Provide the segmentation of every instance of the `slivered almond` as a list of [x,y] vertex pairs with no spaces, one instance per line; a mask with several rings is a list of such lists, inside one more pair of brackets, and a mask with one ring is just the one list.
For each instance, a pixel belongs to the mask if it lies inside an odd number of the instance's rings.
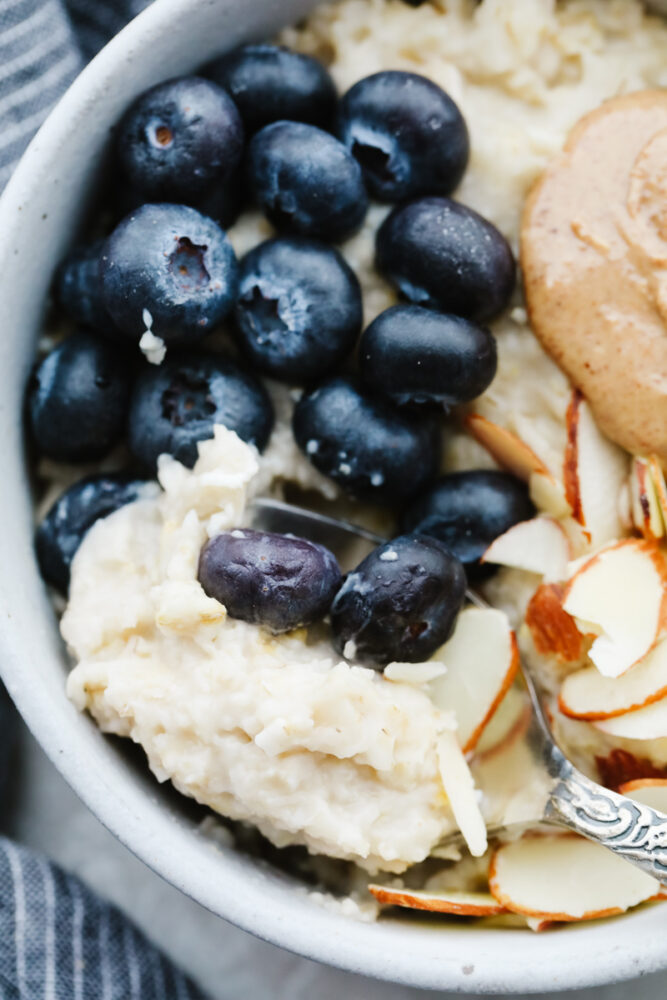
[[531,474],[538,473],[555,482],[550,470],[528,445],[512,432],[498,425],[481,415],[472,413],[465,418],[464,425],[475,438],[492,456],[498,464],[526,482],[530,480]]
[[565,578],[567,565],[572,556],[569,540],[559,522],[550,517],[537,517],[515,525],[494,540],[482,557],[482,562],[492,563],[520,569],[541,575],[548,580],[561,580]]
[[489,916],[507,912],[505,907],[496,900],[490,893],[457,891],[441,892],[432,892],[393,888],[372,884],[367,887],[380,904],[461,916]]
[[458,724],[457,737],[465,753],[472,750],[516,676],[519,660],[516,639],[505,614],[497,609],[466,608],[459,616],[453,636],[433,656],[431,662],[443,662],[447,672],[431,682],[431,696],[438,708],[455,713]]
[[662,517],[665,530],[667,534],[667,486],[663,469],[657,456],[653,455],[648,458],[649,467]]
[[542,920],[570,922],[595,919],[619,913],[659,895],[659,882],[601,846],[573,834],[530,834],[516,841],[500,845],[492,858],[488,884],[497,901],[511,911]]
[[485,759],[499,752],[505,747],[518,738],[526,731],[530,720],[531,707],[525,690],[513,684],[509,689],[489,720],[475,748],[475,760]]
[[594,548],[622,536],[623,528],[621,521],[619,497],[628,473],[628,457],[622,450],[602,435],[596,425],[590,408],[579,391],[574,389],[566,415],[567,439],[563,468],[563,477],[566,498],[572,510],[574,518],[580,523]]
[[618,677],[645,656],[664,633],[667,604],[667,570],[664,557],[655,545],[644,540],[626,539],[608,546],[578,565],[576,571],[568,583],[563,601],[563,609],[574,617],[581,634],[596,636],[588,654],[598,670],[606,677]]
[[655,541],[663,537],[665,533],[665,526],[653,470],[649,460],[641,457],[633,457],[631,465],[630,482],[633,522],[638,531],[648,540]]
[[664,697],[639,709],[609,719],[596,721],[595,727],[608,735],[621,739],[648,740],[663,739],[667,738],[667,698]]
[[662,812],[667,812],[667,778],[643,778],[629,781],[621,785],[619,789],[620,793],[625,795],[640,803]]
[[589,721],[610,719],[641,708],[667,696],[667,640],[662,640],[642,661],[620,676],[612,678],[603,676],[595,667],[585,667],[567,676],[563,682],[559,695],[559,708],[568,717]]
[[543,655],[554,656],[562,663],[575,663],[581,660],[583,653],[583,639],[573,618],[563,608],[562,603],[565,591],[564,584],[544,583],[536,591],[528,605],[524,621],[529,628],[536,650]]

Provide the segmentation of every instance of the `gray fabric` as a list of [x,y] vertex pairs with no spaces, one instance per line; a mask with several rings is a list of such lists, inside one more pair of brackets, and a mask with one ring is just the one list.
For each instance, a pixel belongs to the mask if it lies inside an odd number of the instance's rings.
[[168,1000],[202,1000],[202,993],[147,941],[118,910],[101,901],[77,879],[68,875],[45,859],[0,837],[0,997],[4,1000]]
[[147,0],[0,0],[0,188],[4,186],[23,151],[51,108],[87,61],[131,18],[147,4]]
[[[0,1000],[203,1000],[203,993],[149,943],[119,911],[99,899],[81,883],[45,859],[0,836]],[[27,144],[52,107],[88,59],[145,4],[142,0],[0,0],[0,188],[5,184]],[[5,804],[6,779],[12,758],[16,717],[0,684],[0,810]]]

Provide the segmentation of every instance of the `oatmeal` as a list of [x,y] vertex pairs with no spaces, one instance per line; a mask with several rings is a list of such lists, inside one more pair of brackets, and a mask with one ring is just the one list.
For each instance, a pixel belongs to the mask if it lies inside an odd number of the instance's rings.
[[441,779],[438,749],[444,735],[455,727],[455,718],[436,709],[425,692],[411,685],[385,682],[376,672],[337,661],[327,641],[307,641],[306,633],[275,638],[242,621],[230,619],[220,603],[205,596],[196,578],[196,567],[203,540],[243,522],[245,502],[258,468],[253,451],[221,427],[213,440],[201,445],[201,456],[192,473],[168,458],[160,466],[163,496],[124,507],[92,528],[74,563],[69,605],[62,622],[63,635],[79,662],[67,684],[70,695],[81,708],[88,707],[104,730],[130,737],[144,747],[154,774],[224,815],[252,822],[277,846],[302,842],[315,852],[354,860],[371,871],[398,871],[425,858],[441,837],[456,828]]

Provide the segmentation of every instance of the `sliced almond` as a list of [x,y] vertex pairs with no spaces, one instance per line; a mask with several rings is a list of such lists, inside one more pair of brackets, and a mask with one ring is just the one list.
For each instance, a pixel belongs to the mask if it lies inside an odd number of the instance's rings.
[[609,719],[596,722],[595,727],[606,734],[617,738],[639,740],[667,739],[667,698],[663,698],[639,709]]
[[[667,813],[667,779],[661,778],[646,778],[632,780],[621,785],[619,789],[620,793],[625,795],[637,802],[662,813]],[[667,886],[663,883],[655,897],[662,900],[667,899]]]
[[628,863],[603,847],[572,834],[551,834],[547,835],[528,835],[517,841],[500,845],[492,858],[489,881],[491,892],[499,903],[514,912],[544,920],[563,921],[589,920],[624,912],[628,909],[656,896],[661,891],[658,881]]
[[446,665],[446,672],[431,683],[431,696],[436,705],[444,711],[454,711],[458,724],[457,735],[464,752],[473,749],[515,677],[519,663],[516,639],[504,612],[494,609],[470,608],[463,609],[459,616],[453,636],[432,658]]
[[524,689],[512,684],[503,698],[484,729],[475,748],[475,755],[477,759],[484,758],[498,752],[509,743],[519,737],[526,729],[530,718],[531,708],[527,694]]
[[618,677],[646,655],[663,633],[666,586],[666,572],[664,558],[655,546],[642,540],[628,539],[609,546],[581,564],[568,584],[563,603],[564,610],[575,618],[582,634],[596,635],[588,655],[604,677]]
[[648,462],[651,475],[661,513],[666,535],[667,533],[667,485],[662,467],[659,459],[654,455],[649,457]]
[[583,651],[583,639],[573,618],[562,608],[565,588],[562,584],[544,583],[537,590],[531,599],[526,610],[525,622],[531,633],[536,650],[543,655],[556,657],[561,663],[576,663],[582,659]]
[[482,558],[482,562],[497,564],[520,569],[541,575],[548,581],[559,581],[565,578],[568,564],[572,554],[567,536],[558,522],[550,517],[538,517],[517,524],[494,540]]
[[619,496],[628,472],[628,459],[625,452],[602,435],[595,422],[590,408],[579,391],[574,390],[567,412],[566,419],[568,438],[564,459],[563,476],[566,497],[575,518],[581,525],[593,547],[597,547],[622,536],[623,530],[620,514]]
[[432,892],[393,888],[371,884],[369,890],[379,903],[413,909],[464,916],[493,916],[507,911],[490,893],[457,891],[441,892]]
[[540,918],[528,916],[524,918],[526,920],[528,928],[532,931],[538,933],[548,930],[552,927],[555,921],[551,920],[552,919],[546,920]]
[[572,517],[560,518],[559,523],[567,536],[575,560],[584,557],[590,553],[590,543],[587,534],[578,522]]
[[605,677],[594,667],[585,667],[566,677],[562,684],[559,696],[559,708],[568,717],[590,721],[611,719],[642,708],[667,696],[667,643],[664,639],[639,663],[620,677],[614,678]]
[[446,668],[444,664],[432,662],[416,663],[392,662],[386,666],[383,672],[383,678],[389,681],[419,686],[429,683],[446,672]]
[[571,515],[571,509],[566,497],[563,484],[555,479],[551,472],[532,472],[529,479],[529,490],[531,498],[538,510],[554,517],[561,518]]
[[634,457],[631,464],[630,483],[631,506],[633,523],[636,528],[647,540],[656,541],[663,537],[665,533],[665,527],[657,490],[649,460],[639,457]]
[[630,781],[620,786],[619,791],[623,794],[644,805],[663,813],[667,813],[667,778],[644,778]]
[[473,857],[482,857],[488,846],[486,828],[480,809],[477,793],[472,775],[454,732],[446,731],[441,734],[438,743],[438,757],[441,780],[458,827]]
[[512,432],[494,423],[481,414],[468,414],[464,422],[465,426],[472,435],[492,456],[498,464],[526,482],[530,480],[532,474],[539,473],[555,483],[555,479],[545,464],[525,442]]

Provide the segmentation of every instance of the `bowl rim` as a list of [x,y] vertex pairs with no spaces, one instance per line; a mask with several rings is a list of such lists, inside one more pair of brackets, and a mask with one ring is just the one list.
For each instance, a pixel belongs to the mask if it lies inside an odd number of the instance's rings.
[[[77,794],[105,826],[149,867],[214,913],[261,938],[303,956],[356,973],[422,988],[501,994],[578,988],[631,978],[667,968],[664,944],[667,914],[660,934],[659,910],[649,909],[599,924],[582,925],[555,936],[396,921],[363,924],[314,904],[303,889],[267,875],[259,865],[231,850],[214,851],[189,831],[169,822],[163,806],[131,788],[111,752],[89,763],[91,739],[102,740],[99,730],[65,704],[55,707],[51,694],[32,682],[25,668],[30,645],[17,623],[25,616],[25,599],[36,602],[32,609],[50,640],[40,648],[44,655],[59,656],[53,616],[44,598],[34,598],[40,585],[33,560],[26,553],[28,587],[14,585],[12,565],[0,571],[0,671],[8,689],[35,738]],[[0,200],[0,325],[3,319],[2,286],[19,279],[18,235],[23,227],[22,209],[36,198],[73,126],[80,128],[112,82],[130,49],[136,54],[146,45],[158,45],[180,20],[209,18],[217,10],[230,10],[235,0],[156,0],[103,48],[69,87],[26,150]],[[0,507],[5,516],[0,526],[0,551],[13,530],[8,522],[26,506],[27,486],[23,446],[15,417],[0,405],[0,437],[6,433],[8,475]],[[278,10],[281,0],[246,0],[248,7],[266,11],[276,24],[285,19]],[[304,12],[314,0],[290,0],[290,10]],[[30,529],[29,516],[21,513],[19,530]],[[0,379],[3,356],[0,345]]]

